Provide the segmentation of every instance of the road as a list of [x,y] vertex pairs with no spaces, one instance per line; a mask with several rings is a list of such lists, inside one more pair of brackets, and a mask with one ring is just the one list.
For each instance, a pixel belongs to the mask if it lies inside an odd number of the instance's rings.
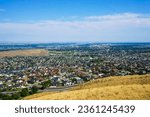
[[78,86],[76,85],[72,85],[74,86],[70,86],[60,87],[56,87],[52,88],[52,87],[42,90],[37,91],[39,92],[59,92],[66,91],[70,89],[75,86]]
[[[41,92],[61,92],[66,91],[72,88],[73,87],[77,86],[78,85],[73,85],[71,86],[57,87],[50,87],[43,90],[38,90],[39,94]],[[17,91],[13,91],[9,92],[0,92],[3,94],[7,94],[11,95],[12,94],[17,93]]]

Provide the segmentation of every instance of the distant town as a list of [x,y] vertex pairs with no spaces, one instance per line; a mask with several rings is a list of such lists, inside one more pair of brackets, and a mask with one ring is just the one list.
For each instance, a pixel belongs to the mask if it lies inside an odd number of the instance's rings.
[[150,43],[80,43],[82,44],[74,43],[56,43],[52,44],[16,44],[18,45],[13,44],[9,45],[10,44],[0,44],[0,52],[10,51],[15,50],[15,51],[19,50],[36,49],[43,49],[47,51],[47,55],[33,56],[32,55],[28,56],[8,56],[0,57],[0,99],[20,99],[25,96],[39,92],[60,88],[72,87],[92,80],[103,78],[110,76],[117,76],[134,75],[136,74],[141,75],[150,73]]

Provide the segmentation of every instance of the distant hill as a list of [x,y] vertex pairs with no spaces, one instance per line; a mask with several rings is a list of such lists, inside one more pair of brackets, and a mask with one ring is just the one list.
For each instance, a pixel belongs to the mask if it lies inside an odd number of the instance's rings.
[[118,76],[105,78],[92,81],[85,83],[79,86],[75,87],[69,91],[61,92],[47,92],[35,94],[24,98],[24,99],[37,100],[107,100],[105,99],[112,100],[149,100],[150,98],[150,75],[135,75],[131,76]]
[[43,56],[48,55],[48,51],[43,49],[31,49],[27,50],[20,50],[8,51],[4,51],[0,52],[0,56],[1,58],[4,57],[8,57],[21,56]]

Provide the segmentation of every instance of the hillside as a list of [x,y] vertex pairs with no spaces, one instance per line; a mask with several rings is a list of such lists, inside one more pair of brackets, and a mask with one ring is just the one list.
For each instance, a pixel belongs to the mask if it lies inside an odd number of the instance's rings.
[[31,49],[27,50],[22,50],[8,51],[4,51],[0,52],[0,57],[8,57],[21,56],[41,56],[48,55],[48,51],[43,49]]
[[39,100],[106,100],[104,99],[113,100],[123,100],[127,99],[132,100],[141,100],[141,99],[145,100],[149,100],[150,98],[150,75],[135,75],[131,76],[118,76],[105,78],[92,81],[89,82],[76,87],[75,87],[69,91],[61,92],[48,92],[35,94],[24,98],[24,99]]

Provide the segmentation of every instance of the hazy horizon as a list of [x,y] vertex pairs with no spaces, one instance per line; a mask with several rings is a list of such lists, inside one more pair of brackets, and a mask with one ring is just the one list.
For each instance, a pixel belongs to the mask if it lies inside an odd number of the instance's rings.
[[150,42],[150,41],[148,42],[141,42],[143,41],[139,42],[95,42],[97,41],[93,42],[88,41],[90,42],[69,42],[65,41],[67,42],[0,42],[0,44],[95,44],[93,43],[102,44],[114,44],[112,43],[116,44],[114,43],[118,44],[116,43],[120,44],[123,43],[121,44],[127,43],[131,44],[129,43],[133,44],[131,43],[135,44],[133,43],[137,44],[135,43],[139,44],[138,43],[140,44],[142,43],[149,44]]

